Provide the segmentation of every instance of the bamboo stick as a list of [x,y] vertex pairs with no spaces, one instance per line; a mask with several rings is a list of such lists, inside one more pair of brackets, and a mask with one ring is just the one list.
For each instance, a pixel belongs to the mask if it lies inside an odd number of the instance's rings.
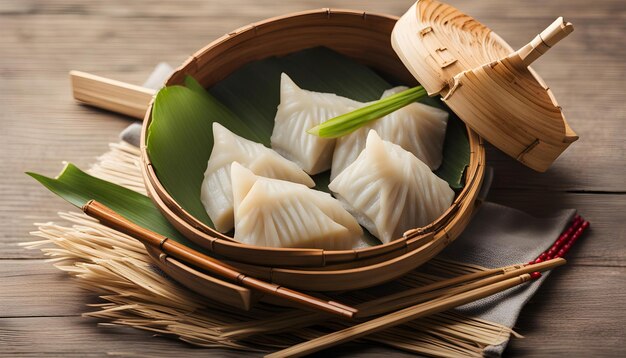
[[241,273],[232,267],[180,244],[163,236],[136,225],[121,216],[109,208],[95,200],[91,200],[81,208],[88,215],[97,219],[103,224],[131,236],[146,245],[154,248],[158,248],[165,253],[183,261],[226,278],[232,281],[267,294],[273,295],[304,306],[350,319],[358,312],[354,308],[332,301],[326,301],[283,287],[254,278]]
[[525,66],[529,66],[537,59],[544,54],[551,48],[571,33],[574,29],[572,24],[564,21],[563,17],[559,17],[555,21],[539,34],[530,42],[511,55],[514,56],[518,56],[524,64]]
[[79,71],[71,71],[69,73],[72,86],[73,95],[76,100],[92,106],[126,115],[138,119],[143,119],[155,92],[154,90],[110,79]]
[[[545,271],[564,264],[566,260],[559,258],[544,262],[545,265],[536,264],[519,267],[514,277],[504,274],[480,281],[470,285],[461,286],[447,292],[442,296],[427,302],[418,304],[368,321],[291,347],[266,356],[268,357],[297,357],[312,353],[359,338],[363,336],[408,322],[417,318],[440,312],[480,299],[521,284],[531,280],[530,273],[518,274],[526,270],[533,271]],[[465,292],[459,292],[465,289]]]

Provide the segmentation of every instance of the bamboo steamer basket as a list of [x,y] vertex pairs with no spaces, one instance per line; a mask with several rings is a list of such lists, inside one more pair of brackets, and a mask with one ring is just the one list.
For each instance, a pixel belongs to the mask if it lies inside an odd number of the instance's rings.
[[[467,130],[470,148],[470,163],[465,173],[465,186],[445,213],[427,227],[410,229],[401,237],[387,244],[363,249],[335,251],[315,249],[291,249],[260,247],[241,244],[198,221],[177,204],[159,181],[146,150],[146,136],[152,115],[151,104],[145,115],[141,140],[142,168],[148,194],[167,219],[182,233],[194,242],[217,255],[245,274],[297,289],[319,291],[352,290],[376,285],[392,280],[409,272],[434,256],[462,233],[477,206],[477,198],[485,172],[485,153],[482,138],[468,125]],[[185,76],[192,75],[207,89],[245,64],[272,56],[281,56],[315,46],[324,46],[375,69],[386,76],[408,84],[415,84],[415,68],[405,64],[413,62],[400,50],[400,59],[390,44],[391,35],[398,18],[349,10],[322,9],[297,13],[270,19],[243,27],[216,40],[194,54],[167,80],[166,85],[182,84]],[[229,287],[232,296],[242,297],[240,305],[249,307],[249,293]],[[188,281],[197,281],[197,274],[176,266],[180,277]],[[494,34],[491,40],[500,48],[511,49],[506,43]],[[501,58],[502,52],[487,52],[486,58],[491,62]],[[219,279],[209,284],[224,288]],[[414,16],[415,6],[403,18]],[[451,91],[443,92],[443,88],[434,93],[442,92],[449,99]],[[161,267],[167,270],[167,262],[160,262]],[[152,257],[158,258],[159,254],[151,250]],[[535,73],[531,72],[535,79],[541,80]],[[399,46],[396,38],[393,46]],[[192,282],[189,287],[198,286]]]
[[[475,208],[475,200],[482,181],[485,156],[482,141],[474,132],[467,129],[471,151],[465,186],[448,211],[426,228],[417,228],[407,231],[404,236],[388,244],[363,249],[334,251],[315,249],[288,249],[259,247],[241,244],[201,223],[180,207],[161,184],[151,164],[145,145],[147,129],[151,121],[151,109],[145,115],[142,137],[142,152],[144,176],[149,195],[171,223],[187,237],[208,250],[227,259],[229,264],[237,267],[244,273],[294,288],[316,290],[351,289],[375,285],[403,275],[435,255],[463,231]],[[325,46],[378,70],[388,76],[410,84],[416,82],[392,50],[389,38],[397,18],[354,11],[321,9],[274,18],[239,29],[215,41],[199,51],[183,64],[167,81],[166,85],[181,84],[186,75],[194,76],[204,87],[210,87],[246,63],[272,56],[279,56],[316,46]]]

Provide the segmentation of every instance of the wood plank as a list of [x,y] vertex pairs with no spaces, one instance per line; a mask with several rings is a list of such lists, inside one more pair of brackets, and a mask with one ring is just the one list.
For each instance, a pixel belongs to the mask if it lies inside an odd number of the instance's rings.
[[536,216],[549,216],[557,210],[567,208],[577,208],[579,213],[586,219],[591,222],[590,228],[569,253],[567,258],[577,265],[593,265],[626,266],[626,226],[622,223],[624,215],[624,208],[626,201],[626,196],[617,194],[580,194],[533,190],[501,190],[495,189],[490,192],[488,200],[520,209]]
[[[86,304],[99,302],[97,296],[86,290],[80,288],[69,275],[61,271],[45,260],[0,260],[0,311],[0,317],[33,317],[56,316],[78,316],[82,313],[90,310]],[[45,292],[45,300],[40,299]]]
[[[123,327],[106,328],[96,326],[97,320],[78,317],[33,317],[31,318],[0,318],[0,344],[3,348],[2,355],[9,357],[18,355],[25,356],[87,357],[116,355],[121,356],[167,357],[184,355],[186,357],[206,357],[207,350],[193,348],[186,344],[177,340],[159,339],[151,338],[151,333]],[[241,357],[241,352],[220,349],[212,352],[217,355],[227,357]]]
[[[536,216],[548,216],[560,209],[576,208],[582,216],[591,222],[591,228],[570,253],[570,258],[576,258],[577,264],[594,265],[614,265],[626,266],[626,227],[622,222],[624,205],[626,201],[626,196],[622,194],[587,194],[534,190],[511,190],[493,189],[488,196],[488,200],[520,209]],[[5,257],[42,257],[38,250],[26,250],[12,242],[5,238],[4,248],[0,252]],[[42,221],[55,220],[52,209]],[[59,203],[59,199],[50,198],[51,202]],[[30,238],[24,237],[19,241],[25,241]]]
[[[204,18],[213,14],[219,14],[229,18],[236,18],[246,15],[253,16],[260,13],[281,14],[297,10],[318,8],[322,6],[337,8],[360,9],[398,14],[405,11],[411,5],[411,1],[366,2],[357,0],[329,0],[321,4],[317,1],[303,0],[289,2],[232,0],[227,8],[218,3],[196,0],[181,0],[174,3],[162,1],[138,0],[130,2],[122,0],[112,0],[105,2],[86,2],[79,0],[52,1],[46,0],[4,0],[0,8],[0,15],[27,16],[35,14],[45,14],[56,15],[68,13],[116,17],[168,18],[175,17],[193,18],[198,17]],[[605,18],[609,17],[624,18],[626,14],[621,0],[605,0],[591,7],[587,0],[574,0],[566,2],[556,1],[530,0],[504,3],[496,1],[449,0],[447,2],[453,5],[484,22],[497,18],[510,18],[545,17],[557,14],[565,17],[594,18]]]
[[[39,251],[25,251],[15,243],[29,239],[27,232],[33,229],[32,222],[54,219],[54,212],[71,208],[22,174],[29,169],[52,175],[59,172],[62,160],[70,160],[83,167],[92,162],[128,123],[128,119],[76,105],[71,98],[67,71],[78,69],[140,85],[158,60],[179,64],[193,51],[224,33],[248,23],[279,14],[322,6],[316,1],[231,0],[226,8],[222,3],[199,0],[166,1],[154,0],[91,2],[75,0],[5,0],[0,2],[0,109],[0,198],[0,219],[3,224],[0,233],[0,317],[0,333],[1,355],[102,356],[109,353],[141,356],[206,355],[208,351],[193,349],[174,341],[149,338],[149,334],[127,329],[98,329],[93,320],[75,317],[92,298],[43,260],[5,260],[1,258],[40,258]],[[567,354],[574,356],[624,356],[624,289],[625,227],[623,217],[624,195],[594,194],[598,192],[624,193],[626,168],[623,85],[626,69],[623,35],[626,30],[626,10],[622,0],[520,1],[449,1],[484,22],[515,46],[520,46],[560,14],[577,26],[573,34],[534,66],[552,88],[573,128],[581,137],[546,174],[534,173],[493,149],[488,149],[488,161],[497,171],[490,200],[521,208],[537,215],[545,215],[558,208],[577,207],[592,223],[592,228],[571,253],[571,265],[555,273],[524,310],[517,329],[528,338],[514,341],[506,354],[510,356],[540,356]],[[323,6],[361,9],[401,15],[411,2],[396,0],[365,3],[357,0],[325,1]],[[342,356],[360,355],[375,356],[390,355],[385,348],[354,344],[332,352]]]
[[[239,25],[280,12],[270,7],[258,13],[244,11],[235,17],[213,16],[211,21],[196,17],[182,21],[177,17],[168,15],[169,6],[159,10],[165,19],[150,16],[133,19],[133,29],[129,28],[128,16],[140,16],[137,9],[120,7],[121,15],[109,14],[94,4],[81,7],[86,14],[65,14],[58,5],[49,5],[29,16],[29,26],[24,28],[21,15],[1,15],[4,30],[0,45],[4,54],[0,74],[1,86],[0,106],[7,109],[0,114],[0,150],[3,156],[0,167],[4,175],[0,184],[0,194],[4,199],[0,217],[8,226],[0,235],[1,257],[35,257],[15,247],[14,243],[25,239],[25,233],[32,229],[31,222],[50,219],[49,213],[67,207],[22,173],[30,169],[52,175],[60,171],[62,160],[70,160],[84,167],[107,148],[105,143],[116,140],[117,133],[129,123],[127,119],[74,104],[70,96],[67,71],[77,68],[136,83],[145,78],[157,58],[178,64],[190,53],[211,39]],[[582,28],[561,44],[536,66],[553,88],[572,124],[581,137],[546,174],[535,173],[493,149],[488,152],[488,162],[496,168],[494,188],[526,188],[623,192],[626,167],[624,163],[626,126],[619,115],[622,101],[621,81],[626,65],[621,60],[625,51],[618,38],[625,29],[626,22],[603,22],[582,12],[579,16]],[[493,27],[515,43],[522,43],[544,23],[544,18],[520,18],[509,14],[503,18],[492,19]],[[399,13],[403,3],[394,2],[388,9]],[[586,48],[596,47],[597,42],[605,45],[590,53],[584,52]],[[602,84],[603,91],[590,91],[594,83]],[[152,46],[155,37],[159,38],[159,46]],[[309,7],[298,2],[294,7]],[[83,48],[86,43],[90,44],[87,52]],[[503,12],[507,6],[496,6]],[[600,68],[597,63],[609,63]]]
[[625,350],[623,343],[626,338],[624,327],[626,320],[626,311],[623,306],[626,301],[626,279],[624,268],[582,267],[566,265],[552,274],[522,312],[516,327],[517,331],[525,336],[525,339],[513,340],[505,354],[510,356],[537,357],[557,356],[590,357],[615,357],[624,356]]
[[[626,296],[626,267],[609,268],[566,265],[553,273],[522,314],[516,329],[527,338],[520,340],[514,340],[508,352],[512,355],[528,355],[539,356],[557,353],[578,356],[607,356],[621,351],[626,334],[623,330],[623,323],[626,319],[626,310],[621,309]],[[3,354],[10,356],[20,353],[58,355],[71,353],[76,355],[91,354],[99,355],[111,352],[122,352],[126,354],[158,355],[163,356],[173,354],[225,354],[222,350],[199,350],[174,341],[150,338],[148,334],[123,328],[109,328],[97,327],[94,319],[58,315],[67,308],[54,298],[50,304],[39,310],[40,317],[0,317],[0,344],[11,342],[4,346]],[[368,353],[381,355],[388,351],[354,344],[342,348],[332,354],[350,356]],[[32,295],[23,297],[23,304],[32,307],[41,303],[40,296],[41,288],[31,287],[27,291]],[[67,299],[74,300],[81,295],[70,291],[65,293]],[[75,314],[85,311],[85,306],[75,305]],[[611,297],[610,301],[598,299],[598,292],[607,297]],[[42,288],[57,289],[61,286],[44,286]],[[602,339],[591,339],[591,337],[602,337]],[[7,302],[15,305],[19,302]]]
[[[123,327],[96,327],[96,320],[77,317],[42,317],[38,318],[0,318],[0,344],[7,348],[1,353],[7,356],[34,357],[48,356],[55,357],[97,357],[101,356],[148,357],[205,357],[209,356],[222,357],[263,357],[262,353],[244,352],[214,348],[200,349],[174,339],[154,337],[149,333]],[[413,357],[413,355],[376,345],[363,343],[352,343],[333,350],[333,356],[353,356],[357,353],[359,357],[372,358],[387,356],[392,352],[394,357]]]
[[[576,31],[533,65],[551,88],[563,110],[568,122],[581,139],[573,143],[546,173],[537,173],[523,166],[496,149],[490,147],[487,152],[487,164],[495,167],[494,188],[526,188],[556,190],[575,190],[625,192],[626,184],[623,179],[626,174],[626,126],[623,120],[623,90],[619,79],[626,75],[626,64],[621,60],[626,54],[621,39],[626,28],[626,22],[588,18],[584,15],[589,9],[570,7],[577,12],[566,18],[574,23]],[[524,39],[530,39],[543,22],[548,23],[549,19],[541,18],[543,11],[539,9],[538,16],[531,19],[503,18],[490,19],[491,27],[515,47],[524,44]],[[610,5],[603,3],[598,6],[608,9]],[[519,2],[509,5],[517,10]]]
[[[0,260],[0,307],[13,307],[0,315],[7,317],[37,316],[76,315],[86,310],[85,304],[96,302],[96,296],[81,289],[63,273],[44,260]],[[558,209],[572,206],[572,198],[578,203],[585,202],[589,203],[581,213],[584,217],[592,222],[592,227],[578,242],[568,255],[569,265],[582,268],[591,267],[595,270],[599,267],[605,267],[609,273],[616,267],[626,268],[626,232],[623,227],[614,229],[616,217],[611,217],[610,213],[620,213],[623,196],[614,195],[614,201],[604,201],[610,204],[600,207],[597,201],[598,197],[602,198],[607,195],[545,193],[548,205],[537,209],[533,200],[523,193],[494,191],[490,197],[496,202],[503,201],[508,203],[515,202],[518,208],[526,210],[535,215],[549,215]],[[47,292],[46,301],[40,300],[40,292]],[[586,287],[584,279],[579,286]]]

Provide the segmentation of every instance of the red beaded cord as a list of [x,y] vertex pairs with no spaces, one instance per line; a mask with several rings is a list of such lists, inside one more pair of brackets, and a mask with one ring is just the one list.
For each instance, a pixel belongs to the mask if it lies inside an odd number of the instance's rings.
[[[590,223],[584,220],[580,215],[576,215],[573,220],[571,225],[565,230],[563,232],[551,246],[551,247],[538,256],[536,259],[527,263],[530,265],[556,258],[563,257],[570,250],[573,245],[580,237],[585,230],[589,227]],[[542,276],[540,272],[533,272],[531,275],[531,279],[537,279]]]

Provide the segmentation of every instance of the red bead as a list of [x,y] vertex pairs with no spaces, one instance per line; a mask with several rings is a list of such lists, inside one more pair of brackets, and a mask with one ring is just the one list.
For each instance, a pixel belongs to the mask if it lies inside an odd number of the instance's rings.
[[584,220],[580,215],[576,214],[569,227],[561,233],[561,234],[549,248],[538,256],[535,260],[529,262],[528,264],[533,264],[564,256],[576,240],[581,236],[583,231],[589,226],[589,222]]
[[543,275],[539,272],[532,272],[530,275],[531,279],[537,279],[541,277]]

